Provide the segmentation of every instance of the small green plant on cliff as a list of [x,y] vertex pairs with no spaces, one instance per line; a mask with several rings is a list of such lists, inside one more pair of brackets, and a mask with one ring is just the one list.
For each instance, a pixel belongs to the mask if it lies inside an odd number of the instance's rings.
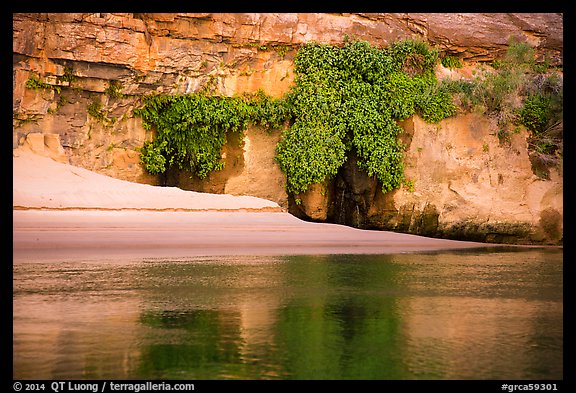
[[31,76],[26,82],[26,87],[30,89],[37,89],[41,88],[45,89],[49,89],[52,87],[49,84],[42,82],[37,78],[33,76]]
[[58,94],[62,91],[61,90],[60,86],[55,86],[41,81],[37,78],[33,76],[31,76],[26,82],[26,86],[27,88],[36,90],[37,89],[42,89],[53,90],[57,92]]
[[105,94],[112,98],[121,98],[125,97],[125,95],[121,93],[122,87],[123,89],[121,82],[116,80],[110,80],[109,85],[105,91]]
[[65,66],[63,75],[58,77],[57,79],[61,82],[65,82],[69,84],[70,85],[77,80],[77,78],[73,73],[73,69],[70,67],[66,67]]
[[48,113],[53,114],[55,113],[67,103],[68,103],[68,99],[66,96],[62,95],[60,95],[55,108],[52,108],[48,109]]
[[106,110],[102,108],[102,104],[98,99],[94,99],[87,105],[87,111],[90,116],[107,126],[116,123],[118,119],[115,117],[108,117]]
[[284,57],[289,49],[290,49],[288,46],[284,45],[277,45],[273,47],[273,48],[280,57]]
[[444,67],[452,69],[453,68],[462,68],[463,66],[462,61],[457,57],[449,55],[445,55],[445,56],[441,58],[441,63]]
[[27,124],[32,123],[37,123],[42,117],[41,115],[37,114],[28,114],[16,112],[13,112],[13,124],[14,128],[19,128]]
[[403,183],[403,185],[406,189],[409,192],[414,193],[415,191],[415,180],[413,179],[405,179]]
[[403,172],[403,147],[398,138],[401,129],[397,122],[417,113],[426,121],[437,122],[456,113],[450,95],[438,89],[434,69],[438,61],[438,52],[429,48],[425,43],[411,40],[397,42],[386,49],[375,48],[364,42],[352,42],[347,39],[342,47],[313,43],[307,44],[300,48],[295,59],[295,85],[286,97],[293,112],[294,123],[285,130],[277,147],[277,161],[287,177],[287,191],[296,194],[306,191],[309,185],[323,181],[334,176],[346,160],[352,150],[359,156],[358,166],[380,181],[383,192],[398,188],[404,179]]
[[105,117],[105,113],[102,109],[102,105],[100,102],[96,101],[91,101],[88,105],[87,110],[88,114],[94,118],[101,121],[104,121]]

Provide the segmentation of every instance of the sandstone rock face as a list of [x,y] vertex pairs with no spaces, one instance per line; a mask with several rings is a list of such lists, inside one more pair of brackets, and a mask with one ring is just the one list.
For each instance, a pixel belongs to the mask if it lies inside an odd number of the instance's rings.
[[[117,178],[141,183],[174,185],[191,190],[256,196],[273,200],[301,217],[364,227],[382,228],[436,236],[474,238],[478,236],[487,241],[558,242],[562,235],[562,175],[555,172],[547,182],[534,177],[527,156],[525,135],[517,135],[509,147],[499,146],[487,119],[468,116],[445,120],[438,126],[430,126],[415,117],[403,125],[412,138],[407,156],[407,177],[414,179],[414,190],[403,189],[384,195],[373,182],[356,170],[351,159],[337,179],[314,187],[296,203],[285,191],[285,180],[273,158],[280,131],[270,134],[255,128],[248,129],[245,140],[229,141],[222,152],[226,168],[201,181],[178,172],[156,177],[145,172],[139,161],[139,148],[154,137],[131,112],[141,104],[142,96],[149,93],[184,94],[207,88],[226,96],[261,90],[275,97],[282,97],[293,83],[293,60],[299,46],[310,41],[340,45],[346,36],[383,47],[401,38],[419,38],[470,63],[488,61],[504,55],[510,38],[530,43],[541,57],[546,56],[553,65],[563,65],[563,14],[400,13],[392,14],[261,13],[157,13],[57,13],[53,14],[13,14],[13,148],[25,147],[42,151],[63,161]],[[355,177],[353,191],[345,184]],[[34,88],[26,85],[32,79],[37,82]]]
[[[398,209],[397,217],[391,217],[385,226],[405,231],[435,236],[507,243],[548,241],[555,243],[561,240],[561,220],[556,220],[551,229],[547,228],[546,219],[542,219],[542,211],[549,209],[550,214],[560,218],[563,214],[562,175],[554,170],[549,180],[543,180],[532,173],[527,151],[526,134],[513,134],[509,143],[502,144],[497,137],[498,126],[493,122],[477,114],[467,114],[443,120],[440,126],[427,124],[415,116],[409,120],[412,124],[404,129],[413,129],[413,135],[406,157],[406,178],[413,180],[413,190],[404,187],[393,194],[393,203]],[[377,220],[382,215],[375,211],[370,219]]]

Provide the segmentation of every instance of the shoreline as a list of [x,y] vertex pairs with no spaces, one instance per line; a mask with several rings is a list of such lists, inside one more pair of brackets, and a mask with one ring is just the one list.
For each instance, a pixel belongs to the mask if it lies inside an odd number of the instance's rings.
[[50,207],[36,206],[30,207],[13,205],[13,211],[105,211],[103,212],[110,211],[114,212],[129,211],[160,212],[224,212],[228,213],[241,212],[257,213],[264,212],[268,213],[277,212],[285,212],[279,207],[270,207],[252,208],[248,207],[228,208],[199,208],[157,207],[76,207],[72,206],[62,207]]
[[182,258],[203,256],[254,255],[308,255],[331,254],[384,254],[481,249],[496,249],[504,247],[527,248],[522,246],[493,244],[431,238],[414,235],[383,231],[358,229],[336,224],[305,222],[287,213],[275,212],[175,212],[120,210],[113,211],[91,210],[13,210],[13,262],[46,260],[93,259]]

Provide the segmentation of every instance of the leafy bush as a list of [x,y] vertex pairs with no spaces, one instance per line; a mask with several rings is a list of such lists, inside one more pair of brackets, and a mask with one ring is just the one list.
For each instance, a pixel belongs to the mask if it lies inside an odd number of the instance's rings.
[[525,65],[530,65],[534,63],[534,50],[528,43],[524,42],[518,42],[513,39],[509,41],[506,55],[506,59],[507,63],[514,66]]
[[433,86],[425,90],[417,106],[420,112],[420,114],[423,120],[429,123],[437,123],[443,119],[449,117],[456,115],[457,111],[456,107],[452,102],[453,99],[451,94],[447,91],[441,88],[441,86]]
[[284,134],[281,141],[277,146],[277,154],[276,158],[282,171],[286,174],[288,181],[288,191],[295,193],[305,191],[310,184],[322,182],[326,178],[336,175],[338,168],[346,161],[346,149],[341,138],[334,134],[333,130],[329,129],[325,124],[319,123],[315,125],[297,120]]
[[524,101],[522,107],[518,109],[518,122],[532,132],[528,140],[530,151],[530,155],[533,171],[540,177],[549,178],[549,168],[560,164],[563,146],[563,92],[561,80],[553,75],[543,78],[537,78],[532,88],[526,90],[531,92]]
[[518,111],[520,123],[522,124],[531,131],[537,134],[543,132],[553,116],[551,105],[551,101],[550,97],[538,94],[527,98],[524,102],[523,107]]
[[398,139],[398,134],[402,131],[396,122],[419,112],[426,121],[436,122],[455,113],[455,108],[448,94],[436,89],[437,82],[434,73],[434,68],[438,61],[438,53],[422,42],[406,40],[395,43],[387,49],[373,48],[368,43],[346,41],[342,47],[314,43],[304,44],[295,57],[295,84],[287,98],[293,112],[294,124],[284,131],[277,148],[277,161],[287,177],[287,188],[290,193],[297,194],[305,191],[310,184],[317,183],[334,176],[346,160],[347,153],[353,149],[359,157],[358,165],[371,176],[375,176],[381,183],[383,192],[398,188],[403,182],[403,147]]
[[167,169],[167,156],[169,152],[167,148],[167,141],[158,142],[145,142],[144,146],[140,149],[141,157],[141,162],[144,166],[147,171],[152,174],[159,174],[164,173]]

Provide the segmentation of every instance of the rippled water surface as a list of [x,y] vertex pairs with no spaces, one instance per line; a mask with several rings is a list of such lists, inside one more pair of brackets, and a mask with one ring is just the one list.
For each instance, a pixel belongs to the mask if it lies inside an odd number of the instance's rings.
[[13,378],[18,379],[507,379],[563,379],[562,251],[545,249],[500,250],[418,254],[375,255],[211,257],[171,260],[153,259],[114,261],[18,261],[13,264]]

